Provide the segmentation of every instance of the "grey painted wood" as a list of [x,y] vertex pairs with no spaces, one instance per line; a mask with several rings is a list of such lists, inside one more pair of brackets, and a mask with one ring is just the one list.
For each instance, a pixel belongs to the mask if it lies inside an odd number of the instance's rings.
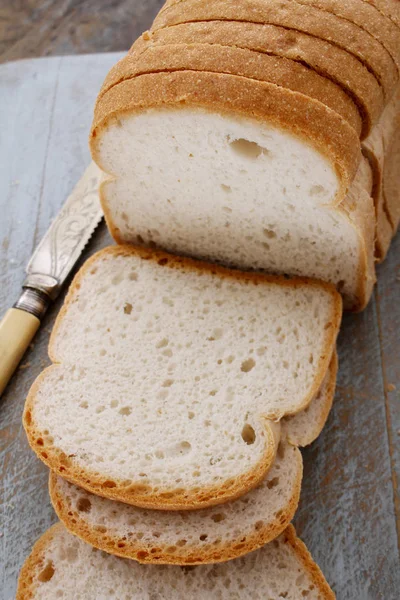
[[[400,412],[398,398],[400,388],[399,357],[399,262],[400,240],[398,236],[381,271],[374,300],[362,315],[345,315],[339,342],[340,367],[336,400],[326,428],[317,442],[304,451],[305,469],[300,508],[295,520],[297,528],[337,593],[339,600],[397,600],[400,588],[399,554],[396,527],[396,500],[394,484],[399,480]],[[0,66],[0,315],[13,302],[19,291],[25,265],[33,249],[88,162],[87,139],[93,101],[105,73],[118,55],[93,55],[26,61]],[[47,495],[47,470],[29,450],[21,424],[23,404],[30,384],[48,362],[47,346],[50,329],[61,304],[61,297],[48,316],[0,404],[0,596],[5,600],[13,599],[19,568],[35,540],[55,519]],[[111,241],[103,226],[91,242],[83,258]]]

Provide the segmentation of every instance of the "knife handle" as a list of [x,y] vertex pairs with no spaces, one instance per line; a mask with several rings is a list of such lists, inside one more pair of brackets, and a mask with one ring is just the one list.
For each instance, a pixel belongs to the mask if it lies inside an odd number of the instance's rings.
[[42,319],[50,303],[50,299],[43,293],[37,290],[25,287],[19,299],[13,307],[7,311],[0,323],[0,397],[17,367],[38,329]]
[[0,323],[0,397],[5,388],[37,331],[40,325],[40,320],[35,316],[23,310],[12,308],[8,310]]

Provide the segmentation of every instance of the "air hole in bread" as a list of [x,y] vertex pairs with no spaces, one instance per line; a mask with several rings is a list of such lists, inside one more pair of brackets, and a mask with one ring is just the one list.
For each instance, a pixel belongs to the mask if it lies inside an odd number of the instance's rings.
[[321,185],[314,185],[309,189],[310,196],[319,196],[325,194],[327,190]]
[[255,142],[250,141],[243,138],[241,138],[231,141],[228,140],[231,148],[238,155],[247,159],[256,159],[262,155],[269,155],[270,151]]
[[279,485],[279,477],[275,477],[266,483],[268,484],[267,485],[268,489],[271,489]]
[[192,447],[191,448],[191,444],[187,441],[184,441],[179,444],[180,454],[186,454],[190,452]]
[[277,235],[275,231],[271,229],[264,228],[263,230],[263,234],[269,239],[272,239],[277,237]]
[[162,384],[162,387],[169,387],[173,385],[174,381],[173,379],[169,379],[165,380]]
[[232,191],[232,188],[228,185],[224,184],[221,184],[221,188],[224,192],[229,193],[233,192]]
[[37,445],[42,446],[44,445],[44,442],[42,438],[38,438],[36,441]]
[[48,561],[43,569],[39,574],[38,577],[38,581],[42,582],[43,583],[50,581],[53,576],[55,572],[55,570],[52,561]]
[[264,522],[261,520],[256,522],[254,528],[258,531],[262,529],[264,525]]
[[194,418],[195,417],[195,413],[191,411],[188,413],[188,417],[190,420]]
[[200,540],[203,541],[207,540],[208,536],[207,534],[201,534],[199,537]]
[[158,260],[158,264],[161,266],[166,266],[164,265],[168,264],[168,258],[164,257],[166,258],[163,258]]
[[132,412],[132,408],[128,406],[124,406],[126,407],[122,407],[119,411],[119,414],[126,416],[129,416]]
[[243,428],[241,434],[241,436],[243,440],[247,445],[251,445],[255,443],[256,435],[254,429],[250,424],[246,423]]
[[100,485],[104,488],[113,488],[117,486],[116,482],[115,482],[112,480],[106,480]]
[[169,342],[168,338],[164,338],[158,342],[156,346],[156,348],[162,348],[167,346]]
[[253,358],[250,358],[242,362],[241,367],[241,371],[244,372],[249,372],[255,367],[256,363]]
[[212,522],[218,523],[224,520],[225,520],[226,516],[224,513],[217,513],[213,515],[212,514],[211,519],[214,521]]
[[78,511],[86,513],[90,512],[91,508],[91,503],[89,499],[85,497],[80,497],[77,502],[77,507]]
[[187,541],[186,539],[180,539],[182,540],[178,540],[177,545],[178,547],[182,547],[186,545]]
[[130,315],[133,307],[131,303],[126,303],[123,310],[124,310],[124,313]]

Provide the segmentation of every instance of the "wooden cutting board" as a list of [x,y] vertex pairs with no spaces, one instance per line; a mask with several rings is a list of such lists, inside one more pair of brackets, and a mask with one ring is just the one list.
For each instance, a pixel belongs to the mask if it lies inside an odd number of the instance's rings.
[[[345,316],[339,342],[340,367],[336,399],[327,426],[317,442],[303,452],[305,468],[300,508],[294,521],[299,532],[337,594],[338,600],[397,600],[400,596],[399,530],[399,524],[400,431],[400,239],[398,235],[385,263],[379,268],[379,279],[373,299],[364,314]],[[115,54],[38,59],[0,65],[0,315],[10,306],[18,296],[29,257],[89,161],[87,138],[95,96],[107,71],[119,57]],[[24,400],[32,381],[49,362],[47,352],[49,333],[62,301],[61,297],[49,314],[0,403],[0,596],[3,589],[3,600],[13,600],[19,570],[33,543],[56,519],[47,494],[48,471],[29,449],[21,423]],[[89,245],[83,259],[111,241],[103,225]]]

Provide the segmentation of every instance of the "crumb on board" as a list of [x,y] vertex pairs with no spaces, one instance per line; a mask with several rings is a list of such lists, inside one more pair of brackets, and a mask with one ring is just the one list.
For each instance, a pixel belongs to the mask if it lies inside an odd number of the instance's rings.
[[396,390],[396,386],[394,384],[390,383],[388,383],[386,388],[388,392],[391,392]]

